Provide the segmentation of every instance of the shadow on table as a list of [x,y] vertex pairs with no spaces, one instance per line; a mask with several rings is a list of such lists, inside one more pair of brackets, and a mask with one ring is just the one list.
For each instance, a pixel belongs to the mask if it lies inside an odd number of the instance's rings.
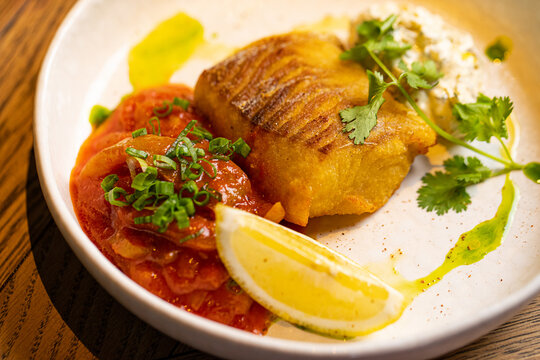
[[93,278],[76,257],[67,244],[52,218],[46,204],[38,181],[33,150],[30,155],[26,186],[27,194],[27,214],[31,246],[36,266],[43,284],[52,303],[62,318],[65,324],[93,355],[100,359],[175,359],[215,359],[214,357],[200,353],[162,334],[134,316],[108,294]]

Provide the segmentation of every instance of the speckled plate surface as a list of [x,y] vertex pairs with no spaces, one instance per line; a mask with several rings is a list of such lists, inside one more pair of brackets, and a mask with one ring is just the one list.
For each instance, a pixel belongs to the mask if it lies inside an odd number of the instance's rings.
[[[128,79],[127,52],[158,23],[183,10],[204,24],[206,37],[225,45],[195,57],[173,76],[172,80],[193,85],[201,71],[224,56],[223,49],[245,45],[263,36],[288,31],[299,25],[316,22],[328,15],[353,17],[366,5],[365,1],[350,0],[330,1],[282,0],[269,2],[244,0],[204,1],[85,0],[78,3],[65,20],[52,43],[41,72],[36,102],[35,145],[39,173],[44,193],[52,213],[70,246],[86,267],[107,290],[139,317],[176,339],[221,357],[250,359],[301,358],[424,358],[438,355],[463,345],[490,330],[508,318],[540,290],[540,188],[519,174],[513,175],[521,195],[514,220],[502,245],[475,265],[458,267],[436,285],[416,298],[397,322],[371,335],[346,342],[329,339],[305,332],[285,323],[276,323],[265,337],[256,336],[187,313],[146,292],[105,259],[79,227],[72,208],[69,192],[69,175],[80,146],[91,130],[87,120],[91,106],[98,103],[114,107],[122,96],[132,90]],[[473,202],[467,212],[439,217],[417,208],[414,195],[422,175],[437,161],[436,157],[418,157],[409,175],[387,205],[373,215],[325,217],[311,221],[307,231],[324,243],[362,264],[386,262],[394,254],[399,272],[410,279],[422,277],[441,264],[445,255],[460,235],[481,221],[493,217],[499,202],[503,178],[493,179],[472,191]],[[515,103],[515,113],[521,128],[516,160],[522,162],[540,159],[540,93],[536,91],[540,78],[540,42],[534,35],[540,33],[540,3],[533,1],[489,1],[476,0],[451,4],[443,1],[418,1],[451,23],[472,33],[480,50],[497,35],[508,35],[514,40],[514,49],[508,62],[493,71],[493,86],[488,95],[510,95]],[[346,27],[336,30],[344,36]]]

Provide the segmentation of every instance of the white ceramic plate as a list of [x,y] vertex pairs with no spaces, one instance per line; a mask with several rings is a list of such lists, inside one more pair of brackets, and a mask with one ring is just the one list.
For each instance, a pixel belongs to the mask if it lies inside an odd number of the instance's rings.
[[[73,212],[68,188],[69,178],[79,147],[91,130],[87,120],[91,106],[98,103],[114,108],[122,95],[131,91],[127,69],[127,52],[160,22],[183,10],[203,23],[207,38],[215,32],[217,41],[233,46],[241,46],[263,36],[287,31],[298,25],[315,22],[330,14],[337,16],[357,14],[367,2],[355,0],[328,1],[284,0],[270,2],[245,0],[203,1],[86,0],[78,3],[65,20],[50,48],[41,72],[36,102],[35,145],[39,173],[43,191],[54,218],[75,253],[97,280],[124,305],[141,318],[172,337],[207,352],[223,357],[243,359],[331,358],[419,358],[435,356],[464,345],[501,323],[535,295],[540,288],[540,243],[538,233],[539,223],[540,188],[517,173],[514,177],[522,195],[515,218],[502,246],[474,265],[455,269],[440,282],[415,299],[398,322],[372,335],[345,342],[332,340],[301,331],[285,323],[274,324],[267,336],[260,337],[225,326],[185,312],[143,290],[107,261],[82,231]],[[329,246],[362,263],[383,261],[401,251],[397,264],[399,271],[409,279],[419,278],[439,266],[459,235],[483,220],[492,217],[498,205],[503,178],[494,179],[473,190],[473,204],[466,213],[438,217],[417,208],[414,195],[420,178],[428,168],[427,160],[421,157],[415,163],[411,173],[387,205],[373,215],[360,217],[350,216],[324,218],[313,221],[307,231]],[[497,85],[488,95],[510,95],[516,104],[516,114],[522,129],[516,161],[540,160],[540,94],[536,91],[540,78],[540,42],[534,35],[540,33],[540,3],[533,1],[501,1],[477,0],[450,4],[443,1],[425,2],[426,6],[452,23],[472,33],[481,49],[497,35],[508,35],[514,40],[515,48],[503,71],[494,73]],[[202,69],[217,61],[222,54],[218,52],[212,56],[194,59],[174,76],[173,80],[193,85]]]

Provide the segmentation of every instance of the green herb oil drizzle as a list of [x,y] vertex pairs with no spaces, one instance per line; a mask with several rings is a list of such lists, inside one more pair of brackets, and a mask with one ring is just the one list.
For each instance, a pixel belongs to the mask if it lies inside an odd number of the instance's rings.
[[367,267],[381,278],[401,292],[410,303],[417,295],[418,295],[437,283],[447,274],[454,269],[460,266],[473,264],[483,259],[486,255],[500,246],[506,231],[511,223],[512,216],[518,199],[518,193],[512,181],[507,174],[505,183],[502,189],[502,200],[494,217],[477,225],[471,230],[462,234],[456,244],[446,255],[443,263],[429,274],[419,279],[410,281],[402,277],[392,264],[392,272],[383,264],[373,264]]

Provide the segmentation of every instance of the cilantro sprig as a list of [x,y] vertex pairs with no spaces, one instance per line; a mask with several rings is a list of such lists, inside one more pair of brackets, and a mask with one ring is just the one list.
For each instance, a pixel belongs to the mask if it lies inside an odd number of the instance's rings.
[[363,144],[365,140],[377,122],[377,113],[384,102],[383,93],[391,83],[386,83],[383,78],[382,74],[378,72],[372,72],[367,69],[367,74],[369,82],[368,104],[345,109],[340,111],[340,116],[345,125],[342,131],[349,133],[349,138],[353,140],[354,144]]
[[464,211],[471,202],[470,196],[466,189],[469,186],[477,184],[491,177],[493,173],[490,169],[484,166],[478,158],[474,157],[469,157],[466,159],[461,156],[457,155],[448,159],[444,163],[445,172],[438,171],[433,174],[429,173],[422,178],[423,185],[418,191],[418,205],[428,211],[435,211],[438,215],[442,215],[451,210],[458,212]]
[[[364,143],[377,121],[377,114],[384,102],[383,94],[390,87],[395,86],[419,116],[441,137],[452,143],[463,147],[503,165],[502,169],[493,171],[483,165],[477,157],[454,156],[444,162],[444,171],[427,174],[422,178],[423,185],[418,191],[418,206],[441,215],[451,210],[458,212],[464,211],[472,201],[466,187],[480,183],[492,177],[518,170],[523,172],[527,177],[540,185],[540,163],[534,162],[525,165],[516,163],[503,140],[508,137],[506,122],[513,109],[513,102],[507,97],[498,97],[490,98],[480,93],[475,103],[464,104],[458,103],[453,107],[453,114],[457,121],[462,138],[457,137],[443,130],[425,114],[407,90],[406,85],[414,89],[430,89],[437,85],[438,81],[442,76],[433,61],[413,62],[410,68],[399,58],[412,46],[396,41],[393,36],[393,25],[398,18],[394,14],[383,21],[376,20],[366,21],[357,27],[359,41],[355,46],[339,55],[341,59],[359,62],[368,69],[369,91],[367,104],[341,110],[339,114],[344,125],[343,130],[356,145]],[[472,145],[469,141],[489,142],[494,136],[505,151],[505,157],[499,157],[486,152]],[[398,68],[402,71],[398,78],[385,64],[390,62],[399,60]],[[390,80],[385,82],[384,75]]]

